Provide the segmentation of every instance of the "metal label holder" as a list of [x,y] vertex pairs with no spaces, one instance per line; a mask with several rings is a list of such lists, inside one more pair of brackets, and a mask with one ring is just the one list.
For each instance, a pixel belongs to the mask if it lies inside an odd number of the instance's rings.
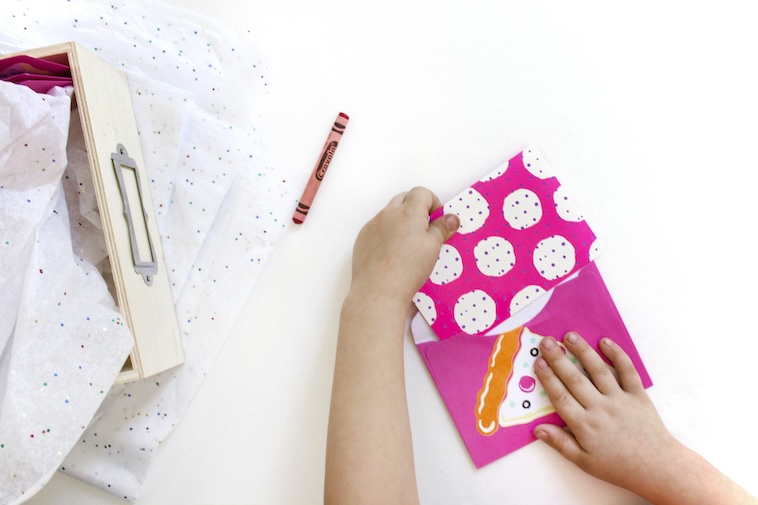
[[[153,279],[158,270],[154,245],[147,226],[148,217],[141,188],[140,171],[135,161],[129,157],[126,149],[122,144],[118,144],[115,153],[111,153],[111,158],[117,177],[123,203],[125,217],[128,223],[134,268],[148,286],[152,285]],[[130,188],[132,195],[136,198],[136,202],[130,201]],[[144,258],[142,253],[149,253],[149,258]],[[126,179],[133,174],[133,179],[129,181]],[[137,182],[130,186],[129,182]],[[133,190],[136,185],[136,192]]]

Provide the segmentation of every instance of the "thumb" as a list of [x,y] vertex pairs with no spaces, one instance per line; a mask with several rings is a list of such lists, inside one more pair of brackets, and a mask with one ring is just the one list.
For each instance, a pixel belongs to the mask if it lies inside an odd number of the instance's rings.
[[573,463],[577,464],[583,452],[583,451],[574,436],[558,426],[550,424],[541,424],[534,429],[534,436],[541,440],[557,451],[565,458]]
[[456,214],[444,214],[430,223],[430,230],[434,229],[438,230],[442,238],[442,242],[446,241],[455,234],[460,225],[460,220]]

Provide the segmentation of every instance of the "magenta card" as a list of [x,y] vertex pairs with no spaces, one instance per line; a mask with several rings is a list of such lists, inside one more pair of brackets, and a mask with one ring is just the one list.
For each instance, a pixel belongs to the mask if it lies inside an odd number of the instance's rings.
[[646,387],[652,386],[652,382],[594,262],[581,269],[577,275],[549,291],[546,305],[527,322],[501,334],[489,336],[459,334],[443,340],[420,343],[417,347],[460,434],[476,467],[480,468],[534,441],[533,428],[539,424],[547,422],[563,426],[563,422],[555,412],[534,372],[533,365],[539,354],[539,341],[550,335],[560,342],[567,331],[578,331],[596,350],[601,337],[610,337],[630,355]]
[[73,85],[70,68],[65,65],[23,55],[0,59],[0,80],[11,82],[28,87],[38,93],[46,93],[52,88],[56,86],[64,87]]
[[443,206],[442,212],[457,214],[461,220],[460,229],[442,248],[433,273],[414,298],[414,303],[441,340],[460,333],[483,334],[527,305],[597,257],[598,250],[595,236],[543,158],[535,148],[529,148],[462,192]]
[[4,79],[11,76],[26,73],[41,75],[65,77],[71,77],[70,68],[66,65],[53,62],[24,55],[19,55],[0,59],[0,79]]

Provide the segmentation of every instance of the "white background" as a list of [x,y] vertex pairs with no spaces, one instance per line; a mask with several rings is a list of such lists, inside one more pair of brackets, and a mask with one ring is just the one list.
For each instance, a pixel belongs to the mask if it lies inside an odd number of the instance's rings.
[[[372,4],[346,1],[264,0],[171,0],[252,34],[271,64],[267,140],[275,165],[300,168],[302,188],[337,112],[344,111],[352,118],[307,222],[301,226],[289,225],[228,343],[182,421],[157,454],[138,504],[314,504],[322,502],[324,452],[339,308],[349,284],[351,246],[359,228],[396,193],[424,184],[446,199],[532,143],[540,149],[604,243],[599,266],[654,381],[650,393],[671,432],[753,493],[758,495],[758,446],[753,417],[758,390],[755,368],[758,346],[756,281],[758,277],[756,173],[758,130],[757,16],[750,1],[697,2],[641,1],[622,6],[614,2],[472,2],[391,0]],[[645,501],[583,474],[543,445],[536,443],[482,469],[475,470],[417,352],[406,334],[406,370],[420,497],[427,504],[639,504]],[[66,476],[58,475],[29,504],[124,502]]]

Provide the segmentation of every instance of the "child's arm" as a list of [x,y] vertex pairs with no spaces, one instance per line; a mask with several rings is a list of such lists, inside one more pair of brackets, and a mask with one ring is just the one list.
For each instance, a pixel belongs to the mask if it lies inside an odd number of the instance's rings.
[[620,347],[607,338],[601,340],[600,349],[612,362],[618,374],[618,380],[597,353],[578,334],[571,332],[564,339],[564,344],[580,361],[590,376],[591,381],[576,368],[552,339],[545,339],[542,344],[542,356],[535,365],[536,372],[558,413],[566,423],[570,432],[546,423],[535,428],[535,435],[587,473],[629,490],[658,505],[758,504],[756,500],[697,454],[676,441],[663,424],[645,390],[631,360]]
[[411,437],[404,381],[403,338],[410,304],[413,296],[430,274],[443,244],[457,229],[459,222],[456,216],[445,216],[429,224],[429,214],[441,206],[437,197],[424,188],[416,188],[395,198],[361,230],[354,247],[352,283],[341,312],[327,442],[325,486],[325,503],[330,504],[399,504],[418,503]]

